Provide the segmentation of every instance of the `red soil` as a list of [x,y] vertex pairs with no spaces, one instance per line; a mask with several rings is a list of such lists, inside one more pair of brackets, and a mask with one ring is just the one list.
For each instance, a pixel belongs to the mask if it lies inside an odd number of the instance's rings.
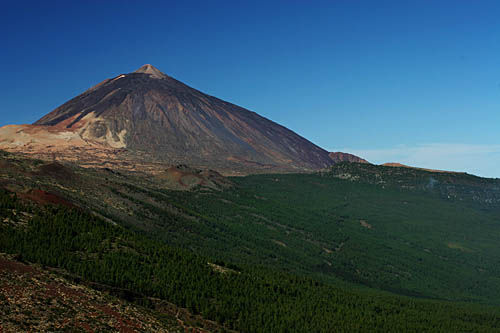
[[4,271],[15,272],[21,274],[31,273],[35,271],[35,269],[31,267],[15,261],[5,259],[5,258],[0,257],[0,272]]
[[56,195],[42,190],[36,189],[32,189],[26,193],[22,193],[18,194],[21,198],[30,200],[38,203],[44,205],[50,204],[61,205],[72,208],[77,207],[70,202]]

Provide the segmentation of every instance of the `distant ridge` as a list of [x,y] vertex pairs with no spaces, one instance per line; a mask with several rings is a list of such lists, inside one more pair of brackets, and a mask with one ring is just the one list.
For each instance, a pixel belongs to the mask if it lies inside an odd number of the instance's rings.
[[416,167],[405,165],[400,163],[388,162],[390,163],[385,163],[381,165],[383,166],[394,167],[407,168],[420,170],[432,172],[443,173],[450,173],[465,174],[465,172],[459,172],[451,171],[439,170],[423,168]]
[[332,160],[336,163],[343,162],[368,163],[370,163],[369,162],[355,155],[347,153],[341,152],[330,152],[329,155]]

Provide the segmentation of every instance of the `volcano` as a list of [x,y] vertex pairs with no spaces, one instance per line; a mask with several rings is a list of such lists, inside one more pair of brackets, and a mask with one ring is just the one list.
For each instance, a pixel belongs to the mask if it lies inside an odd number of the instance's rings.
[[119,164],[128,165],[147,163],[185,164],[222,170],[238,170],[245,171],[268,170],[292,171],[322,169],[336,162],[328,152],[288,129],[251,111],[201,92],[165,74],[148,63],[134,72],[107,79],[60,106],[31,125],[11,125],[0,128],[0,149],[21,151],[38,155],[51,154],[67,159],[77,161],[84,159],[106,164],[111,160]]

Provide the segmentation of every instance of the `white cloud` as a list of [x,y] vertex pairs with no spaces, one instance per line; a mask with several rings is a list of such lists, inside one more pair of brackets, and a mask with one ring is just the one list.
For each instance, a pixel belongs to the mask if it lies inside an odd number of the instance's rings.
[[431,143],[429,144],[421,144],[413,146],[401,145],[394,147],[382,149],[352,149],[346,148],[340,151],[352,153],[368,160],[373,163],[379,164],[389,162],[396,162],[413,166],[425,168],[438,169],[454,171],[461,171],[485,177],[500,177],[500,144],[468,144],[446,143]]

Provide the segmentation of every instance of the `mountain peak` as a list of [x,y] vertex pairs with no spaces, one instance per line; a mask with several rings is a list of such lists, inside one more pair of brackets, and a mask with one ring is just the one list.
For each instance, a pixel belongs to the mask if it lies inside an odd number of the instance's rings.
[[134,73],[142,73],[151,75],[151,77],[160,79],[168,77],[165,74],[150,64],[145,64],[135,71]]
[[[334,163],[326,151],[293,132],[253,112],[198,91],[163,73],[147,63],[133,73],[106,80],[67,102],[43,117],[27,130],[29,135],[19,134],[15,140],[12,135],[22,130],[13,127],[0,130],[0,149],[10,147],[25,151],[27,142],[33,142],[38,146],[30,148],[37,152],[48,151],[45,147],[49,146],[62,153],[69,159],[96,161],[97,156],[108,156],[108,151],[117,151],[116,161],[135,161],[131,164],[144,166],[130,167],[139,170],[155,163],[186,164],[198,168],[216,169],[228,174],[242,174],[253,172],[316,170],[326,168]],[[75,155],[74,147],[88,151],[88,157],[83,158],[83,153]]]

